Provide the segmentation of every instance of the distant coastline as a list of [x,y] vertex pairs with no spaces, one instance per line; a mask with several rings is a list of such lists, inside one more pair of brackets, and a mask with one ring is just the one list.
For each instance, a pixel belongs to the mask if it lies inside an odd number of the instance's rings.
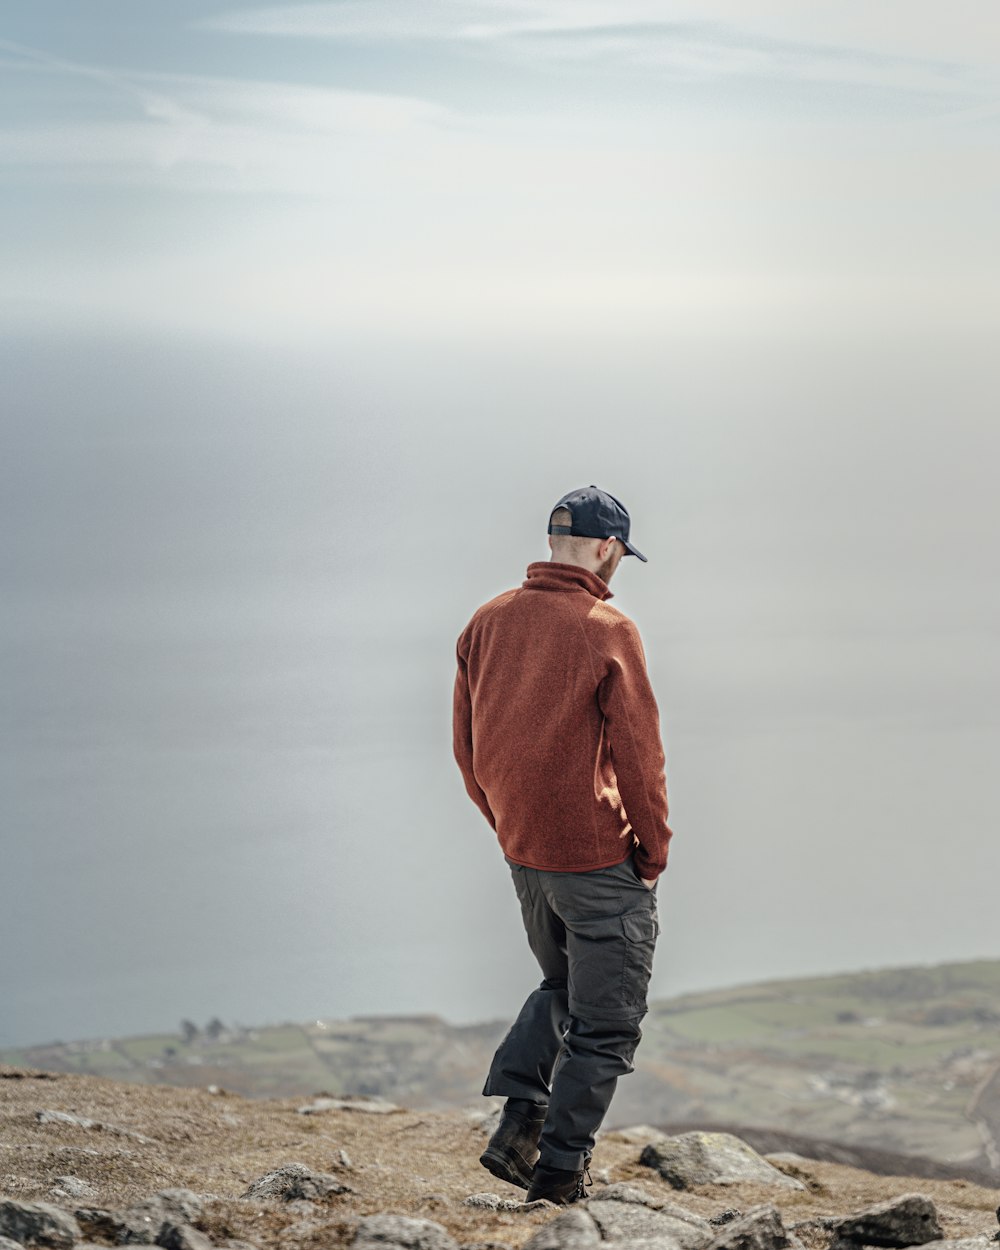
[[[670,1127],[696,1124],[732,1127],[773,1150],[782,1141],[836,1162],[856,1159],[871,1170],[896,1166],[894,1159],[926,1160],[928,1169],[914,1175],[964,1176],[981,1184],[1000,1171],[1000,959],[760,983],[655,1001],[644,1025],[644,1046],[635,1074],[621,1082],[608,1128],[639,1121]],[[407,1105],[443,1109],[478,1104],[483,1071],[508,1022],[454,1025],[433,1014],[400,1014],[245,1027],[214,1018],[203,1025],[184,1020],[175,1034],[55,1043],[0,1051],[0,1064],[96,1075],[149,1084],[222,1088],[250,1097],[303,1097],[320,1092],[377,1096]]]

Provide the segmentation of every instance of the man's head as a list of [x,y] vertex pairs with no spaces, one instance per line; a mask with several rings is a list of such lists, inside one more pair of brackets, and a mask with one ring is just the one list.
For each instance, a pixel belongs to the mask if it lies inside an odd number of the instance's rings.
[[646,562],[646,557],[629,542],[630,520],[627,510],[618,500],[595,486],[574,490],[559,500],[550,516],[549,527],[549,542],[553,560],[581,566],[595,573],[607,583],[624,555],[631,554]]

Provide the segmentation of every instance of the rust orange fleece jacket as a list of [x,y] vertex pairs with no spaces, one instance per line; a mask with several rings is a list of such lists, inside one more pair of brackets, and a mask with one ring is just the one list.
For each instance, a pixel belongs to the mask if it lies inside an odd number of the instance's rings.
[[664,871],[671,836],[657,705],[651,689],[638,630],[630,619],[606,602],[612,595],[603,579],[581,567],[557,562],[530,563],[523,586],[503,593],[478,609],[458,640],[454,709],[454,751],[469,794],[494,828],[505,856],[518,863],[543,870],[586,871],[619,863],[634,849],[638,874],[650,880]]

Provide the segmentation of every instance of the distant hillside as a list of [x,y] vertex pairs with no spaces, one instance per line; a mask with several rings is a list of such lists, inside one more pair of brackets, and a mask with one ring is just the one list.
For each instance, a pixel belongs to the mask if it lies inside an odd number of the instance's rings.
[[996,1174],[1000,1171],[1000,961],[985,961],[770,983],[656,1003],[646,1023],[642,1072],[621,1085],[621,1100],[615,1114],[630,1118],[642,1107],[659,1122],[704,1121],[785,1129],[796,1134],[968,1165]]
[[[609,1124],[726,1125],[795,1135],[796,1141],[830,1142],[863,1150],[937,1160],[977,1179],[1000,1174],[1000,960],[767,983],[655,1002],[647,1018],[635,1074],[621,1082]],[[477,1103],[486,1066],[507,1021],[457,1028],[433,1016],[360,1018],[236,1030],[216,1021],[200,1030],[188,1022],[177,1035],[55,1044],[0,1052],[0,1062],[168,1085],[217,1085],[251,1097],[302,1096],[320,1091],[378,1095],[413,1106],[445,1108]]]

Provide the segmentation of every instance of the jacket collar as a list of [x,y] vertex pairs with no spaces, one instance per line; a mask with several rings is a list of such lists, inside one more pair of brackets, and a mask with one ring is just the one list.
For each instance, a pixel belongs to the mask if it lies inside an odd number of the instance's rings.
[[551,561],[529,563],[526,579],[523,583],[523,588],[566,592],[581,589],[585,590],[599,600],[606,600],[613,597],[608,585],[594,573],[580,566]]

